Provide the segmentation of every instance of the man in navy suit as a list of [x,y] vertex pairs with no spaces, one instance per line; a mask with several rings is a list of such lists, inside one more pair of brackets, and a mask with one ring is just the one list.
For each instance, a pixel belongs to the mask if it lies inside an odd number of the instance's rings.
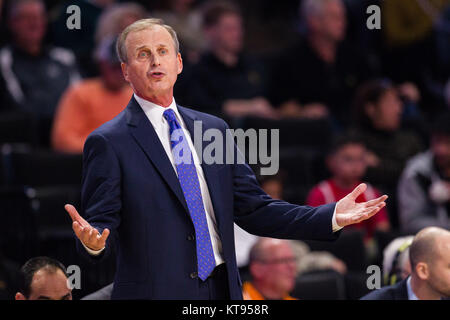
[[407,278],[394,285],[384,287],[378,290],[373,291],[360,299],[363,300],[438,300],[450,298],[450,231],[436,227],[427,227],[419,232],[415,237],[409,249],[409,256],[411,267],[411,275]]
[[[91,133],[84,145],[81,217],[73,206],[65,205],[73,221],[73,229],[78,239],[77,244],[80,253],[95,262],[107,257],[113,249],[117,255],[117,265],[112,299],[242,299],[241,282],[236,264],[233,221],[252,234],[270,237],[300,239],[333,240],[337,237],[339,228],[370,218],[385,205],[386,196],[364,203],[356,203],[355,199],[367,188],[364,184],[359,185],[355,190],[336,204],[330,204],[315,208],[295,205],[270,198],[259,186],[254,174],[247,164],[234,161],[233,164],[199,164],[197,150],[193,147],[194,121],[201,121],[203,131],[214,128],[225,137],[228,126],[224,121],[216,117],[176,105],[173,96],[173,87],[183,67],[177,37],[172,28],[155,19],[143,19],[127,27],[119,37],[117,48],[124,76],[135,92],[126,109],[112,120]],[[194,161],[180,161],[180,153],[176,152],[178,145],[183,145],[183,155]],[[239,154],[233,142],[232,150]]]

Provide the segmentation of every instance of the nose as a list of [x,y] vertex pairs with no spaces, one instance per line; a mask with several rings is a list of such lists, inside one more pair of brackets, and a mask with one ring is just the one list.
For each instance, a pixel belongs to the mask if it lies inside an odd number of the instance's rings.
[[152,55],[152,59],[151,62],[152,66],[159,66],[160,64],[160,60],[158,56],[159,55]]

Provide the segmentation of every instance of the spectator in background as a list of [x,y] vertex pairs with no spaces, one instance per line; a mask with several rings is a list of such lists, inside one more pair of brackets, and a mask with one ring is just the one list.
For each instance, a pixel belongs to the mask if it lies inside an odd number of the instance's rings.
[[360,53],[345,42],[347,21],[345,8],[341,0],[302,0],[300,8],[301,19],[306,26],[306,33],[295,46],[282,55],[274,66],[271,88],[271,101],[278,106],[283,115],[293,117],[322,118],[330,115],[341,124],[347,124],[348,108],[356,85],[369,77],[372,73],[366,60]]
[[144,7],[135,3],[120,3],[118,4],[113,4],[103,11],[98,20],[95,35],[95,41],[96,47],[105,39],[115,38],[129,25],[136,21],[147,17],[148,14]]
[[[116,2],[116,0],[70,0],[64,2],[58,6],[53,14],[56,18],[51,22],[52,39],[54,44],[69,49],[75,53],[80,70],[83,77],[93,77],[98,75],[95,64],[92,60],[92,55],[96,45],[95,38],[98,20],[103,11]],[[81,17],[81,24],[80,29],[73,29],[71,30],[67,28],[67,20],[69,16],[67,13],[67,8],[73,5],[80,7]]]
[[12,36],[12,43],[0,50],[0,70],[8,94],[14,102],[17,109],[32,114],[38,121],[40,140],[42,144],[47,145],[49,141],[50,130],[53,117],[59,98],[67,87],[79,79],[75,61],[75,56],[68,50],[51,46],[45,46],[43,41],[46,33],[47,16],[44,4],[41,0],[18,0],[10,3],[9,10],[7,15],[9,28]]
[[429,226],[438,226],[450,230],[450,111],[437,118],[432,128],[431,137],[431,146],[429,150],[416,156],[409,161],[402,175],[398,185],[398,192],[400,223],[401,229],[405,232],[414,233],[423,228]]
[[397,227],[397,218],[395,205],[397,182],[408,159],[422,150],[422,143],[415,133],[401,128],[401,120],[403,105],[399,97],[398,90],[393,83],[386,79],[375,79],[363,84],[357,90],[354,103],[355,119],[354,130],[362,139],[367,148],[366,161],[368,166],[366,176],[367,181],[371,183],[382,191],[390,194],[392,200],[388,205],[391,215],[392,226]]
[[85,80],[74,86],[70,87],[61,99],[55,118],[52,134],[52,145],[54,150],[62,152],[75,153],[82,153],[83,149],[84,143],[89,134],[104,123],[112,119],[122,111],[130,99],[133,91],[123,78],[120,62],[115,50],[115,38],[106,38],[99,45],[96,51],[95,58],[99,66],[100,73],[100,77]]
[[195,6],[195,0],[170,0],[165,2],[167,7],[166,9],[155,11],[152,15],[153,17],[162,19],[167,24],[172,26],[177,33],[178,38],[180,42],[184,65],[197,63],[201,54],[206,48],[206,40],[202,31],[202,16],[200,11]]
[[204,54],[198,64],[194,66],[190,80],[188,103],[197,106],[200,111],[230,118],[237,118],[247,116],[255,116],[265,118],[277,118],[277,113],[265,97],[267,90],[266,69],[255,59],[242,53],[244,32],[241,11],[230,2],[216,1],[206,4],[203,13],[203,27],[209,46],[209,51]]
[[[366,158],[367,151],[364,144],[359,138],[348,135],[338,137],[333,144],[326,159],[327,166],[331,174],[331,178],[321,182],[312,189],[308,195],[306,203],[311,206],[317,206],[338,201],[352,191],[353,188],[362,182],[367,169]],[[376,216],[369,220],[353,225],[354,228],[363,229],[365,235],[366,245],[372,238],[375,230],[388,231],[390,227],[388,214],[386,208],[382,208]],[[375,199],[382,194],[374,187],[367,183],[367,189],[355,202],[363,202]]]
[[393,285],[407,278],[411,273],[411,266],[409,258],[409,248],[413,240],[414,236],[406,236],[397,238],[390,242],[388,246],[383,250],[383,276],[385,285]]
[[72,290],[69,286],[65,267],[59,261],[46,257],[37,257],[29,260],[22,266],[21,271],[20,291],[16,293],[15,298],[17,300],[72,300]]
[[437,300],[450,297],[450,232],[441,228],[433,227],[429,227],[420,231],[414,238],[409,250],[409,254],[411,267],[411,275],[405,279],[394,285],[385,287],[374,291],[363,297],[362,300]]
[[296,257],[290,245],[289,241],[269,238],[261,238],[252,248],[250,252],[249,262],[249,268],[252,280],[244,283],[242,287],[244,300],[296,300],[288,294],[294,289],[296,277]]

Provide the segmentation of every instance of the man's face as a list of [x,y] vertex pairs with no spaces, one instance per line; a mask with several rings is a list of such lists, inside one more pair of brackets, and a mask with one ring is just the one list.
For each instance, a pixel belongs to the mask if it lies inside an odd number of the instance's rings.
[[50,271],[45,269],[41,269],[36,272],[33,277],[30,294],[27,300],[72,300],[72,296],[71,289],[68,287],[67,278],[61,270],[57,268],[57,271]]
[[212,27],[209,33],[208,33],[213,47],[222,49],[222,50],[236,54],[242,50],[243,44],[243,32],[242,19],[238,14],[226,14],[221,17],[216,25]]
[[127,36],[126,41],[127,55],[128,63],[122,63],[122,70],[125,78],[133,88],[136,94],[145,99],[150,100],[155,100],[155,97],[166,97],[171,99],[173,92],[173,87],[177,79],[177,75],[181,73],[182,69],[182,62],[181,55],[176,52],[173,39],[167,30],[160,26],[155,26],[150,29],[132,32]]
[[11,17],[10,26],[16,40],[20,43],[40,43],[45,36],[47,19],[45,9],[41,3],[37,2],[29,2],[18,6]]
[[431,143],[431,148],[437,163],[441,168],[450,168],[450,136],[440,135],[433,135]]
[[436,240],[438,242],[436,250],[436,254],[433,260],[428,264],[429,268],[429,276],[428,283],[431,288],[438,293],[443,297],[450,297],[450,236],[446,235]]
[[339,1],[331,1],[324,4],[323,11],[319,15],[312,17],[312,27],[318,33],[332,41],[339,42],[345,38],[347,20],[346,22],[346,14],[344,5]]
[[365,161],[366,151],[365,147],[363,145],[354,143],[344,145],[337,150],[334,155],[331,156],[328,161],[328,166],[334,177],[338,177],[348,183],[357,183],[365,174],[367,166]]
[[287,294],[294,289],[297,272],[296,271],[296,258],[290,246],[285,242],[281,242],[275,245],[272,245],[262,265],[263,271],[261,276],[269,287],[280,293]]
[[375,128],[382,130],[391,131],[395,131],[400,127],[401,123],[401,118],[403,110],[403,105],[400,99],[399,99],[397,91],[394,89],[389,89],[381,96],[377,104],[373,107],[370,108],[374,109],[369,113],[369,115]]

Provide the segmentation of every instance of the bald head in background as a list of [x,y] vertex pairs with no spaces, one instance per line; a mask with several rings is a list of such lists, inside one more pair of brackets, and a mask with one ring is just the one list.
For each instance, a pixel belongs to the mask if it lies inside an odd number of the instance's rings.
[[420,299],[439,299],[442,297],[450,297],[450,231],[436,227],[429,227],[422,230],[415,236],[410,248],[410,260],[412,272],[412,282],[413,290]]

